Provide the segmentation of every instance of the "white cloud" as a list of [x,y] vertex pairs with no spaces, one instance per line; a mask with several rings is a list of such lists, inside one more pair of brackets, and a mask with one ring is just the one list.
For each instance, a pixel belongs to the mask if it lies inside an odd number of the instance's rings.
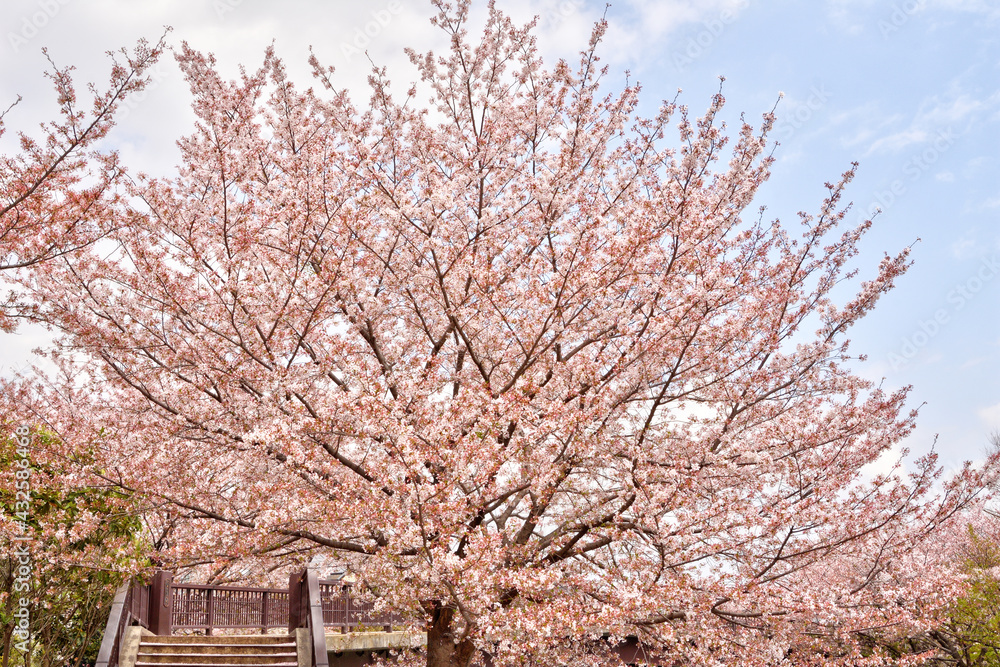
[[923,143],[933,138],[943,131],[964,132],[968,126],[988,112],[1000,106],[1000,91],[980,99],[964,92],[950,91],[946,96],[933,95],[924,99],[908,126],[874,140],[870,145],[865,155],[898,152],[910,146]]
[[966,361],[959,367],[961,370],[965,370],[979,367],[985,364],[989,364],[994,363],[996,359],[996,355],[986,355],[973,358]]
[[902,116],[898,114],[888,114],[875,103],[866,103],[866,104],[842,111],[831,116],[831,123],[835,126],[844,126],[850,134],[842,136],[841,143],[846,147],[868,144],[884,129],[902,120]]
[[951,255],[957,259],[967,259],[978,256],[982,254],[983,247],[978,238],[978,230],[974,229],[970,229],[965,232],[955,241],[950,245]]
[[989,428],[994,429],[1000,429],[1000,403],[981,409],[977,413],[980,418],[984,421]]
[[881,14],[891,14],[894,10],[903,11],[907,15],[913,15],[932,11],[974,13],[985,15],[988,20],[996,19],[1000,14],[1000,10],[992,0],[919,0],[903,3],[885,3],[874,0],[827,0],[827,9],[830,16],[842,22],[846,22],[852,19],[856,21],[863,12],[873,10]]
[[993,0],[924,0],[928,6],[941,10],[952,11],[957,11],[982,14],[991,20],[1000,18],[1000,9]]
[[616,6],[608,15],[609,26],[606,38],[609,53],[613,54],[611,63],[628,65],[638,61],[648,54],[650,44],[655,44],[686,27],[704,28],[705,35],[697,34],[695,45],[699,52],[692,54],[687,52],[688,40],[680,39],[671,51],[675,60],[686,58],[698,59],[700,53],[710,50],[715,40],[721,37],[749,5],[749,0],[626,0],[624,11],[618,11]]

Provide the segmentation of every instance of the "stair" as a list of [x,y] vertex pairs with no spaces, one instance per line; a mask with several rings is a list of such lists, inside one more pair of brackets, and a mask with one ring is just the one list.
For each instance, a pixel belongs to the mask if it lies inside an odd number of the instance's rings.
[[294,637],[275,635],[203,636],[148,636],[143,636],[139,644],[135,667],[215,667],[221,665],[240,667],[297,667],[296,645]]

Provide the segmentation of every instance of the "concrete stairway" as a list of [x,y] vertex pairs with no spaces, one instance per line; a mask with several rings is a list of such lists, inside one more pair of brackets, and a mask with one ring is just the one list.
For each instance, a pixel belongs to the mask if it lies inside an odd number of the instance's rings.
[[222,665],[238,667],[297,667],[297,661],[295,637],[274,635],[230,636],[165,636],[145,635],[140,639],[135,667],[214,667]]

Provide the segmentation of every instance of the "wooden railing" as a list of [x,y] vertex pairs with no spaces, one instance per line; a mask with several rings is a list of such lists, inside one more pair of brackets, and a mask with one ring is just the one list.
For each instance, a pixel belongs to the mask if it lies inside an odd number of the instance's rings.
[[348,632],[362,628],[379,628],[389,631],[393,625],[403,625],[403,618],[399,615],[374,612],[372,604],[360,602],[351,596],[351,586],[343,582],[318,580],[315,571],[305,570],[291,576],[288,589],[201,585],[173,582],[170,572],[158,571],[149,585],[128,581],[118,589],[106,627],[95,667],[117,667],[123,637],[128,626],[139,625],[158,635],[167,635],[179,630],[201,631],[210,636],[215,630],[257,630],[264,633],[273,628],[286,628],[290,633],[301,627],[308,630],[312,647],[312,667],[327,667],[325,636],[326,627]]
[[326,581],[320,580],[319,586],[322,605],[324,626],[338,628],[343,634],[359,628],[380,628],[388,632],[393,625],[402,625],[404,621],[403,617],[397,614],[385,613],[375,614],[372,603],[362,602],[351,596],[351,586],[342,582]]
[[203,630],[209,636],[216,629],[259,629],[261,633],[266,633],[268,629],[286,627],[288,623],[288,611],[289,593],[288,589],[275,589],[244,587],[228,587],[188,584],[174,584],[172,588],[171,623],[171,632],[178,630]]
[[[292,583],[288,589],[213,586],[190,584],[172,584],[170,633],[179,630],[201,630],[210,635],[217,629],[258,629],[263,633],[270,629],[288,626],[290,617],[290,595],[296,584]],[[358,601],[351,594],[351,586],[342,582],[317,580],[318,598],[322,607],[323,626],[347,632],[360,628],[381,628],[387,631],[394,625],[402,625],[403,617],[394,614],[375,613],[371,603]],[[296,574],[292,578],[295,582],[302,574]]]
[[149,629],[150,593],[152,587],[129,580],[120,586],[116,593],[104,634],[95,667],[117,667],[121,643],[127,626],[138,625]]

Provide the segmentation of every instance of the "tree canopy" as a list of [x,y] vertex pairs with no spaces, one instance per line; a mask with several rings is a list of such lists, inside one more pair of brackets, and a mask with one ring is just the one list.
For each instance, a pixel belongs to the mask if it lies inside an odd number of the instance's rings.
[[[905,391],[887,392],[852,372],[847,335],[907,267],[907,251],[886,258],[859,282],[849,264],[871,223],[846,227],[844,194],[853,166],[794,227],[766,219],[754,199],[769,174],[773,113],[726,135],[721,90],[698,120],[673,101],[648,118],[638,114],[639,85],[607,93],[597,55],[606,24],[598,23],[578,62],[543,67],[530,26],[517,26],[492,5],[480,38],[469,38],[469,1],[439,2],[434,22],[451,40],[444,55],[409,53],[422,78],[399,100],[382,69],[372,71],[370,102],[356,108],[331,69],[312,59],[318,88],[299,89],[270,49],[260,69],[223,81],[213,59],[184,44],[176,55],[192,92],[197,128],[179,142],[183,162],[174,177],[119,179],[120,196],[89,213],[104,235],[99,247],[81,247],[19,277],[35,318],[58,334],[52,355],[63,375],[20,387],[19,397],[69,445],[95,453],[86,473],[183,518],[161,556],[179,562],[236,561],[265,567],[313,551],[340,554],[388,606],[428,622],[427,665],[466,665],[487,651],[495,664],[596,664],[603,637],[638,636],[652,655],[689,664],[808,663],[818,655],[855,665],[880,659],[850,642],[859,633],[911,623],[960,582],[946,567],[913,568],[919,550],[996,476],[997,457],[943,479],[933,454],[875,476],[864,472],[913,430]],[[855,295],[838,301],[832,290],[848,281]]]

